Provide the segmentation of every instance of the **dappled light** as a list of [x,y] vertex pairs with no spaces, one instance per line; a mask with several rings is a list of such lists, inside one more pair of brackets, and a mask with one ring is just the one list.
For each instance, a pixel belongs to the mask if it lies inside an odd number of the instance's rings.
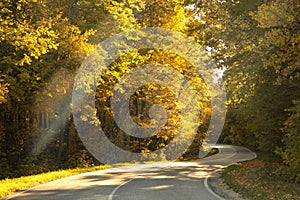
[[[216,175],[230,169],[229,176],[221,176],[236,190],[244,194],[252,194],[260,199],[294,199],[293,194],[298,194],[300,179],[300,70],[299,37],[300,23],[299,0],[95,0],[0,0],[0,199],[15,192],[21,194],[15,199],[106,199],[110,200],[143,199],[197,199],[214,200],[220,198],[209,186],[209,179],[221,179]],[[108,167],[113,169],[97,171]],[[265,191],[258,189],[267,187]]]

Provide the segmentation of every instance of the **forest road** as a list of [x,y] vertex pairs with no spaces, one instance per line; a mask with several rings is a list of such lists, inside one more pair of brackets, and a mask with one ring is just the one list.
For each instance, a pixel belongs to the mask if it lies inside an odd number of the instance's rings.
[[202,159],[195,160],[187,162],[176,162],[164,163],[146,164],[135,166],[130,166],[85,173],[61,179],[37,186],[28,190],[11,195],[8,199],[19,200],[73,200],[77,199],[84,200],[143,200],[149,199],[166,200],[181,200],[185,199],[192,200],[220,200],[224,199],[214,193],[207,184],[207,178],[213,176],[218,171],[232,163],[254,159],[256,155],[255,153],[246,148],[228,145],[212,145],[219,149],[219,153],[209,157]]

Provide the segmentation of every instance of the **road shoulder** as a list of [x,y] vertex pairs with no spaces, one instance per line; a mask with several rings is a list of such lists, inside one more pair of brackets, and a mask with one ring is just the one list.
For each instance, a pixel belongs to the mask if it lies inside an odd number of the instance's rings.
[[208,184],[209,186],[213,191],[214,192],[221,197],[227,200],[247,200],[243,198],[242,199],[241,195],[235,192],[225,183],[223,181],[221,177],[220,172],[218,172],[213,176],[208,179]]

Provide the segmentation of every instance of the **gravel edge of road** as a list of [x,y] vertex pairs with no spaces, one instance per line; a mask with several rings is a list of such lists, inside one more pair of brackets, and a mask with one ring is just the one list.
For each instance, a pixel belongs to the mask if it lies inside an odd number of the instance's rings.
[[248,200],[243,198],[242,199],[241,195],[235,192],[225,183],[221,177],[220,171],[213,176],[208,178],[208,184],[209,186],[213,191],[214,192],[221,197],[227,200]]

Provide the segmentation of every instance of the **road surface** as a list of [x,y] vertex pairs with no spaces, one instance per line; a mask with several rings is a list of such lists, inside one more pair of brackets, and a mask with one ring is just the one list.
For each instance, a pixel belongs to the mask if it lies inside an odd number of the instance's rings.
[[153,164],[148,164],[136,166],[124,167],[85,173],[74,176],[61,179],[37,186],[28,190],[14,194],[6,199],[17,200],[73,200],[77,199],[88,200],[144,200],[148,199],[169,200],[180,200],[184,199],[195,200],[223,200],[211,190],[207,184],[207,178],[214,175],[217,171],[235,162],[250,160],[256,157],[256,154],[246,148],[227,145],[213,145],[221,151],[217,154],[206,158],[188,162],[159,163]]

